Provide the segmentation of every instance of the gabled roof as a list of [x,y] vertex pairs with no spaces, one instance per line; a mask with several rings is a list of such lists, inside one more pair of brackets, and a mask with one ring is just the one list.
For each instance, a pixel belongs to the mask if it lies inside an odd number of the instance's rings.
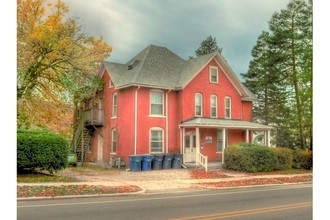
[[256,100],[256,98],[239,80],[219,52],[215,52],[188,60],[184,60],[166,48],[153,45],[150,45],[130,60],[125,64],[122,64],[106,61],[105,60],[99,74],[101,78],[104,73],[104,68],[110,76],[114,85],[117,89],[133,86],[140,86],[178,90],[183,89],[212,59],[216,60],[223,71],[239,93],[243,99],[250,100]]

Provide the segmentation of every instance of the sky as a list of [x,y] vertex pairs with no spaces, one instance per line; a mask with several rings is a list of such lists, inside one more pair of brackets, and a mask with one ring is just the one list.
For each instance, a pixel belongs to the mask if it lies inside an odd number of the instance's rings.
[[190,56],[195,56],[195,52],[202,42],[210,35],[216,39],[219,48],[222,48],[222,54],[238,77],[242,73],[246,73],[251,59],[251,51],[262,31],[268,31],[268,22],[274,13],[286,8],[290,0],[165,0],[95,0],[91,1],[71,0],[63,0],[69,7],[69,12],[71,16],[79,17],[79,22],[82,26],[85,33],[96,37],[103,36],[104,41],[113,47],[112,55],[106,60],[121,63],[125,63],[149,45],[152,44],[165,47],[186,60]]

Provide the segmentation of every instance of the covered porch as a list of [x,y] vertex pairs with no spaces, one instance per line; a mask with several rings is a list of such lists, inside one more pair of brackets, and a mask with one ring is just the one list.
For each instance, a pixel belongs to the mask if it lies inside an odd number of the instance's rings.
[[226,147],[240,142],[251,143],[254,141],[254,133],[258,132],[259,134],[263,135],[263,145],[270,146],[270,131],[272,127],[251,122],[238,120],[211,118],[194,118],[183,122],[179,125],[180,129],[180,150],[183,155],[183,164],[190,164],[194,163],[197,165],[202,165],[207,171],[209,163],[224,163],[224,151]]

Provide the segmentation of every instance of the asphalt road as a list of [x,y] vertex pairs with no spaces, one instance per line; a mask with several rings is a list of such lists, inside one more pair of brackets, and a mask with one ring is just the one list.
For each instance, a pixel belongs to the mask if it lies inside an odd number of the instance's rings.
[[144,194],[128,196],[83,198],[46,200],[22,201],[17,201],[17,219],[52,220],[72,220],[70,219],[88,220],[93,219],[136,220],[140,219],[145,220],[151,219],[155,220],[162,219],[193,220],[192,219],[206,220],[217,219],[284,219],[296,220],[312,219],[312,184],[302,184],[300,185],[271,186],[231,189],[227,189],[164,194]]

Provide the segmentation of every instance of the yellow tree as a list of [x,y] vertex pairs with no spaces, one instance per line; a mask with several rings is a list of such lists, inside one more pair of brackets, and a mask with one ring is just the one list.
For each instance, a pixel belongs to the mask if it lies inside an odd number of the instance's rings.
[[[93,90],[86,90],[86,86],[95,86],[93,77],[101,62],[105,59],[110,56],[112,49],[108,44],[103,41],[102,37],[96,38],[92,36],[88,36],[82,32],[77,22],[77,18],[68,18],[68,7],[64,4],[62,0],[53,1],[41,0],[17,0],[17,99],[18,127],[44,127],[60,133],[69,135],[71,119],[75,101],[79,100],[84,96],[89,96],[88,92]],[[63,120],[70,120],[64,124]],[[85,88],[82,92],[81,88]]]

